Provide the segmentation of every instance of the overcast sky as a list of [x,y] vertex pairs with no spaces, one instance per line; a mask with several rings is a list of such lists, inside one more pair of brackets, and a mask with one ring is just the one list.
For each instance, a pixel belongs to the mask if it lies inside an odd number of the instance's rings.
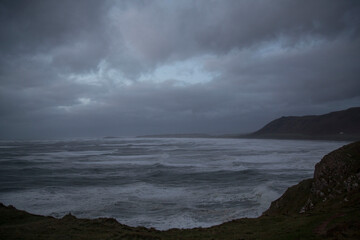
[[0,8],[0,138],[58,138],[69,137],[122,136],[169,133],[242,133],[254,131],[275,118],[291,115],[321,114],[360,105],[360,0],[278,0],[268,1],[254,0],[214,1],[210,0],[178,1],[135,1],[63,0],[25,1],[1,0]]

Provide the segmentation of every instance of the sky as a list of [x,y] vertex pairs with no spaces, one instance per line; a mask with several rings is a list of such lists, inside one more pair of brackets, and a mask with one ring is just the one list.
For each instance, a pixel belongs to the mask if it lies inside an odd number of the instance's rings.
[[148,134],[181,133],[247,133],[257,130],[270,121],[282,116],[320,114],[360,106],[360,1],[356,0],[220,0],[167,1],[163,0],[116,1],[112,0],[61,0],[25,1],[1,0],[0,8],[0,139],[35,139],[114,136],[132,136]]

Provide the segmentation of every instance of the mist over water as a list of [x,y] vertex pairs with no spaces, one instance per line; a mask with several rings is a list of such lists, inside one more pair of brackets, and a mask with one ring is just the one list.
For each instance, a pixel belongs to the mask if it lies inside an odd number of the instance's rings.
[[32,213],[61,217],[70,212],[77,217],[85,218],[112,217],[124,224],[136,226],[154,227],[158,229],[206,227],[243,217],[256,217],[269,207],[270,203],[281,195],[288,187],[297,183],[301,180],[312,177],[315,165],[326,154],[345,144],[344,142],[240,139],[181,139],[115,138],[60,141],[0,141],[0,201],[5,204],[9,204]]

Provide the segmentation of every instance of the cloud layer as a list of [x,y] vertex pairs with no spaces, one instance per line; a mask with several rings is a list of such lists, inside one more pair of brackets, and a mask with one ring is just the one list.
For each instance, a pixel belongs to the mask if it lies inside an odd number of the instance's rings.
[[0,7],[0,131],[3,138],[35,138],[173,133],[193,132],[224,133],[250,132],[260,127],[268,121],[283,115],[319,114],[359,105],[360,101],[360,5],[358,1],[325,0],[313,1],[263,1],[257,0],[239,1],[61,1],[1,1]]

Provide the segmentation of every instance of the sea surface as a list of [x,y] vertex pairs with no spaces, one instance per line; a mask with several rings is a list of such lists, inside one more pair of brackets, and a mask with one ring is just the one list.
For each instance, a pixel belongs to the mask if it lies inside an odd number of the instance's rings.
[[82,139],[55,141],[0,141],[0,202],[32,213],[62,217],[70,212],[79,218],[113,217],[125,225],[152,227],[159,229],[205,227],[244,217],[257,217],[290,186],[297,184],[300,180],[312,177],[315,165],[326,154],[347,143],[344,142],[320,141],[235,139],[233,139],[125,138],[113,138],[109,139]]

